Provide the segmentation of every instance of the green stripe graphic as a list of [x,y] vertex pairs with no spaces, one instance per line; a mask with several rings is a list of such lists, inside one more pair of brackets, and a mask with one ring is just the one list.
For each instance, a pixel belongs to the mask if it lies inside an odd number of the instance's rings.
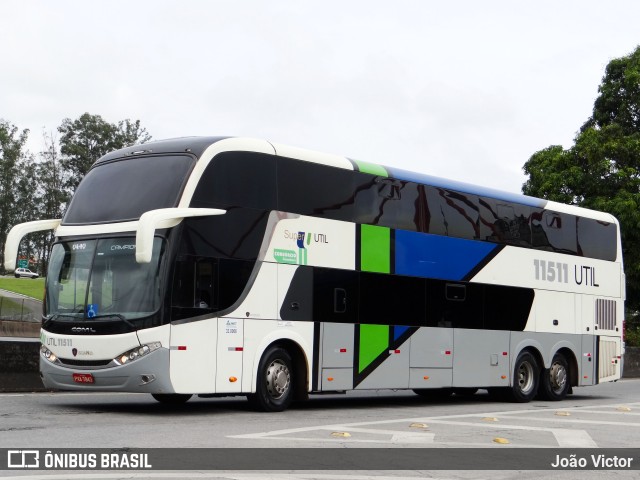
[[368,366],[382,353],[389,348],[388,344],[389,340],[389,326],[383,325],[374,325],[362,324],[360,327],[360,339],[359,358],[358,373],[360,373]]
[[375,164],[358,160],[353,160],[357,165],[360,172],[371,174],[384,177],[388,177],[389,176],[385,168],[385,167]]
[[383,273],[390,273],[390,247],[391,235],[390,228],[370,225],[361,225],[361,270],[365,271]]

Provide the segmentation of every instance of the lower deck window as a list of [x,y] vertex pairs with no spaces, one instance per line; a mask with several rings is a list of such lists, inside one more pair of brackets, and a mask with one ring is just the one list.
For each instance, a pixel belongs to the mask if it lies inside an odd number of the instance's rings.
[[172,320],[178,320],[202,315],[222,312],[230,308],[239,300],[249,281],[255,262],[239,260],[212,258],[185,255],[179,257],[175,264],[171,303],[172,309]]

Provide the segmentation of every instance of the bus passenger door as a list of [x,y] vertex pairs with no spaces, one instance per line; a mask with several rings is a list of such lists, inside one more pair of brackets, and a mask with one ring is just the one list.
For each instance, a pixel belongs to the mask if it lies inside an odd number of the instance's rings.
[[217,366],[216,385],[216,393],[233,393],[242,391],[242,377],[244,338],[243,332],[244,328],[244,320],[239,318],[232,318],[224,317],[218,319],[218,336],[217,355],[216,362]]
[[170,371],[172,383],[177,393],[211,393],[215,390],[216,366],[215,348],[218,334],[216,320],[206,316],[212,316],[216,304],[214,284],[216,265],[214,260],[192,256],[181,256],[176,261],[171,300]]

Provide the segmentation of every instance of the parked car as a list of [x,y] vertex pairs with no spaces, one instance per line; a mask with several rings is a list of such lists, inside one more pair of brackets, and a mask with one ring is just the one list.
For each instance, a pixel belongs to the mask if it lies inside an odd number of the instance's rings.
[[40,276],[36,273],[31,271],[27,268],[17,268],[14,273],[15,277],[18,278],[25,277],[34,279],[39,277]]

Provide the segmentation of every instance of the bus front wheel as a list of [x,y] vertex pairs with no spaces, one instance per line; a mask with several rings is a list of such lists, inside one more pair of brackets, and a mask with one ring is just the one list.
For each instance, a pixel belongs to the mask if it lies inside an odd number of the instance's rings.
[[542,370],[540,381],[539,397],[545,400],[558,401],[565,398],[570,388],[569,375],[569,367],[565,356],[560,353],[556,353],[553,358],[551,368]]
[[509,390],[509,399],[518,403],[525,403],[534,398],[538,390],[540,374],[538,364],[535,357],[529,351],[524,351],[517,357],[514,368],[514,377],[513,385]]
[[285,349],[278,347],[273,347],[265,352],[260,362],[257,374],[257,378],[256,393],[248,396],[249,401],[260,411],[271,412],[276,412],[285,410],[291,403],[293,399],[293,363],[290,355]]

